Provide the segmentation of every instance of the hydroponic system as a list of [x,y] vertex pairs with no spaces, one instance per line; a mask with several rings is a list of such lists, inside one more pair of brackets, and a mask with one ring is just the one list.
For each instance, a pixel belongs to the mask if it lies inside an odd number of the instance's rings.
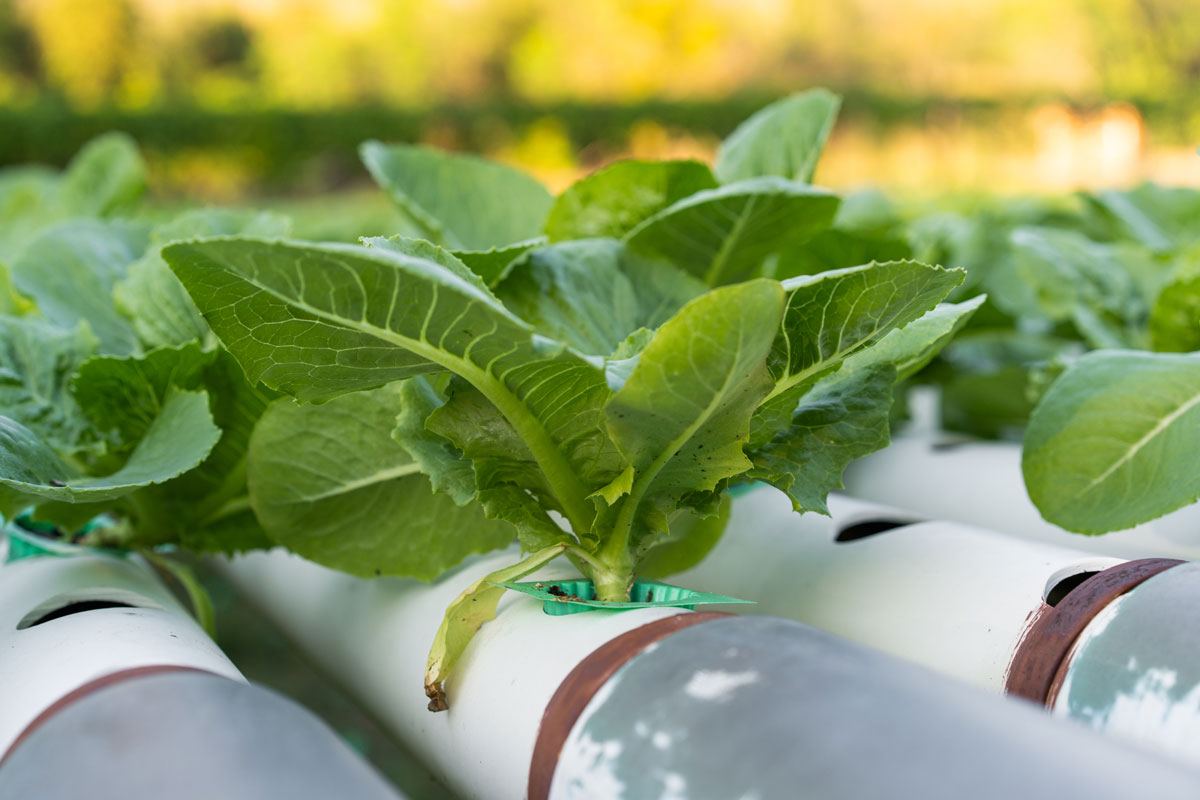
[[[766,105],[723,140],[714,162],[618,160],[555,195],[514,166],[422,146],[364,141],[360,159],[403,220],[402,230],[362,230],[359,242],[318,242],[291,235],[288,217],[275,212],[197,207],[168,215],[139,203],[149,177],[135,144],[120,133],[93,139],[60,174],[18,167],[0,173],[0,663],[0,797],[399,797],[315,716],[247,680],[211,639],[212,609],[193,565],[216,570],[424,764],[448,794],[465,798],[1194,797],[1200,792],[1200,567],[1200,467],[1200,191],[1152,186],[961,211],[891,204],[875,193],[840,196],[811,182],[841,101],[817,88]],[[81,754],[74,769],[50,768],[64,752]]]

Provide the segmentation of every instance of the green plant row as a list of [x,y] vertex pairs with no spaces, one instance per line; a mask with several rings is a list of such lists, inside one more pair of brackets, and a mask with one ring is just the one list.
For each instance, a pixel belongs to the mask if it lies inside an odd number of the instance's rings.
[[288,219],[268,212],[193,209],[164,222],[140,205],[146,167],[129,137],[107,134],[86,146],[62,172],[22,167],[0,173],[0,509],[8,520],[23,510],[73,541],[99,546],[233,552],[277,545],[352,574],[435,578],[470,555],[520,544],[524,556],[468,588],[448,609],[432,649],[425,687],[433,709],[445,707],[442,682],[477,629],[494,615],[502,587],[559,557],[571,560],[604,601],[627,601],[634,579],[664,577],[702,560],[725,529],[731,485],[760,480],[787,494],[796,510],[821,512],[848,462],[886,446],[904,388],[916,380],[941,386],[946,417],[989,435],[1025,431],[1029,491],[1050,519],[1071,528],[1120,527],[1193,501],[1200,474],[1190,464],[1200,390],[1192,354],[1196,344],[1196,192],[1156,188],[946,209],[896,209],[878,195],[839,196],[810,182],[840,105],[831,93],[815,89],[773,103],[744,120],[722,143],[716,161],[622,161],[595,172],[556,196],[522,172],[475,156],[368,140],[359,147],[362,163],[397,208],[401,230],[348,245],[290,239]]
[[8,235],[3,241],[13,289],[7,366],[12,374],[0,470],[5,515],[27,508],[69,532],[103,510],[118,523],[88,528],[87,543],[232,551],[278,543],[319,562],[360,575],[436,576],[469,555],[519,542],[528,556],[470,588],[449,610],[434,647],[426,686],[434,708],[443,705],[440,685],[472,634],[494,611],[499,587],[562,555],[592,580],[602,601],[626,601],[635,576],[666,574],[701,559],[724,528],[724,489],[736,481],[765,480],[787,493],[798,510],[822,510],[848,461],[886,445],[893,384],[929,359],[978,304],[937,307],[963,274],[903,259],[814,274],[804,244],[831,225],[841,200],[809,182],[840,103],[829,92],[813,91],[779,101],[751,117],[726,139],[714,167],[696,162],[619,162],[580,181],[556,199],[529,176],[483,159],[406,145],[362,144],[362,161],[400,209],[406,230],[353,245],[285,239],[286,221],[268,214],[197,210],[159,226],[117,217],[144,183],[139,159],[126,138],[104,137],[79,154],[62,176],[26,171],[7,176]]

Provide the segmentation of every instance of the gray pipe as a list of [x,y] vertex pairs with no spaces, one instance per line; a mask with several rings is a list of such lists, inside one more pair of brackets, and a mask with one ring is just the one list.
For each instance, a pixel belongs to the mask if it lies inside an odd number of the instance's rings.
[[692,800],[836,798],[954,798],[990,799],[1087,797],[1091,800],[1143,797],[1192,799],[1200,796],[1200,775],[1168,760],[1132,749],[1050,717],[1024,701],[993,696],[797,622],[761,617],[726,617],[687,627],[664,638],[624,663],[591,697],[559,747],[539,748],[543,760],[557,758],[546,796],[538,791],[538,763],[532,766],[530,800],[600,798],[685,798]]
[[193,670],[179,670],[132,677],[88,692],[40,722],[0,761],[0,797],[34,800],[371,800],[398,800],[401,796],[389,786],[318,718],[292,701],[268,689]]

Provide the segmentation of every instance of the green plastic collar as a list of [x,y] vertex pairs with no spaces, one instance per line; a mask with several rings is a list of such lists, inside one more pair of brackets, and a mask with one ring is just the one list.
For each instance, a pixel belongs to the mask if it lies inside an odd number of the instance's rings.
[[[40,557],[66,557],[101,553],[123,557],[127,555],[127,551],[108,548],[93,547],[75,544],[52,538],[48,535],[56,532],[56,526],[51,523],[33,520],[27,511],[6,523],[3,529],[7,535],[8,545],[5,564],[29,558]],[[82,531],[86,532],[96,527],[110,523],[106,517],[100,516],[86,523]]]
[[631,601],[622,602],[597,600],[593,582],[582,579],[572,580],[526,582],[505,582],[492,584],[529,595],[542,600],[544,613],[552,615],[562,615],[586,612],[599,609],[622,610],[653,607],[676,607],[692,610],[696,605],[711,604],[749,604],[755,602],[720,595],[700,592],[653,581],[641,580],[635,581],[630,593]]

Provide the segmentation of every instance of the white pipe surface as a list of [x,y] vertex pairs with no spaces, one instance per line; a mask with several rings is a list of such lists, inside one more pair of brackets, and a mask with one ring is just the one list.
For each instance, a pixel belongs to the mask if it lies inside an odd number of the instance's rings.
[[1158,557],[1188,560],[1200,559],[1200,505],[1194,505],[1136,527],[1099,536],[1072,534],[1044,520],[1028,496],[1021,471],[1021,447],[1017,443],[967,440],[926,429],[897,437],[888,448],[852,463],[843,476],[847,493],[868,500],[907,509],[927,517],[954,520],[1054,545],[1128,559]]
[[[142,559],[86,554],[67,557],[41,556],[0,564],[0,754],[4,753],[28,725],[63,696],[92,681],[124,670],[154,666],[188,667],[203,670],[237,680],[245,679],[166,589]],[[32,625],[47,614],[77,602],[110,601],[134,606],[94,609]]]
[[697,567],[671,578],[671,583],[759,602],[741,611],[794,618],[994,691],[1003,691],[1008,664],[1047,591],[1068,575],[1107,569],[1121,560],[1011,538],[959,523],[936,521],[919,522],[842,544],[835,541],[838,532],[860,522],[876,520],[913,521],[913,514],[835,494],[828,499],[832,517],[795,513],[787,496],[764,484],[734,498],[728,530],[708,558]]
[[[221,564],[240,592],[272,619],[326,671],[335,677],[451,787],[466,798],[520,799],[525,796],[531,760],[543,712],[559,684],[580,661],[610,639],[649,622],[686,611],[669,607],[618,612],[600,610],[564,616],[545,615],[538,600],[509,591],[501,601],[497,618],[482,627],[446,684],[450,710],[442,713],[429,713],[423,690],[424,669],[429,649],[447,606],[468,585],[492,571],[517,561],[516,551],[475,559],[430,585],[403,579],[360,579],[321,567],[280,550],[243,555]],[[576,577],[569,567],[553,565],[526,580]]]

